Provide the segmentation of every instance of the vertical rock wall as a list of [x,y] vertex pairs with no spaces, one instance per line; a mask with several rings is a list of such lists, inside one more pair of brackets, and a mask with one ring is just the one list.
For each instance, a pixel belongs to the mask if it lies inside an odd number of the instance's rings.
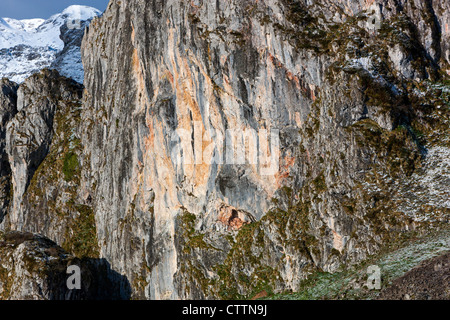
[[[128,275],[138,297],[155,299],[247,296],[265,286],[278,290],[296,289],[300,280],[312,270],[334,271],[343,263],[354,263],[375,252],[393,230],[406,230],[414,226],[413,220],[394,209],[390,210],[389,188],[381,198],[367,193],[361,184],[375,167],[384,167],[393,180],[411,174],[421,158],[421,148],[407,129],[421,112],[410,84],[427,79],[437,81],[448,66],[448,34],[446,27],[448,1],[354,1],[137,1],[111,1],[104,15],[91,23],[83,41],[82,55],[86,70],[83,121],[86,125],[83,140],[90,163],[86,184],[95,187],[94,203],[101,254],[120,272]],[[226,159],[227,149],[240,146],[230,131],[279,132],[280,146],[260,138],[258,146],[279,161],[275,172],[264,172],[264,163],[257,161],[230,165],[219,160]],[[189,143],[181,143],[187,135]]]
[[[112,0],[103,16],[94,19],[85,31],[81,50],[85,72],[84,88],[48,69],[27,79],[20,87],[3,79],[0,86],[0,229],[39,233],[61,245],[66,251],[91,262],[107,285],[102,294],[113,288],[117,298],[162,299],[249,298],[264,290],[268,293],[297,290],[301,280],[316,271],[334,272],[359,262],[413,230],[418,232],[448,222],[449,210],[447,189],[449,144],[449,77],[449,1],[377,1],[211,0],[177,1]],[[26,234],[24,243],[11,244],[9,232],[0,247],[7,269],[12,256],[20,258],[24,251],[39,252],[54,245]],[[69,294],[59,288],[46,290],[60,298]],[[61,256],[57,263],[68,264],[66,257]]]

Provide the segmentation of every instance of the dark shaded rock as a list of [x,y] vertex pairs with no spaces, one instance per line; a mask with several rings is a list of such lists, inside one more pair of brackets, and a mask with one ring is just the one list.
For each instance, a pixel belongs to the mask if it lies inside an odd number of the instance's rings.
[[[0,235],[0,299],[19,300],[109,300],[130,299],[130,285],[126,278],[112,271],[108,262],[103,259],[79,259],[69,254],[51,240],[39,235],[20,232],[10,232]],[[81,289],[68,289],[67,280],[71,274],[66,273],[69,266],[78,266],[81,271]]]
[[[41,72],[30,77],[19,88],[17,94],[17,114],[8,124],[6,130],[5,147],[9,160],[14,188],[11,210],[7,224],[11,230],[41,231],[35,223],[25,223],[26,219],[30,219],[30,214],[24,207],[24,197],[35,173],[50,151],[54,136],[58,134],[58,125],[54,124],[56,115],[67,110],[81,100],[81,86],[72,80],[61,77],[57,71],[45,69]],[[73,130],[65,134],[70,135],[76,134]],[[59,126],[67,124],[61,121]],[[58,153],[63,150],[53,150]]]
[[445,254],[423,262],[418,266],[414,268],[401,277],[393,281],[392,285],[382,291],[377,299],[384,300],[450,300],[450,252]]
[[5,215],[6,215],[7,209],[11,200],[11,170],[8,159],[8,156],[5,149],[6,128],[9,121],[14,117],[17,112],[17,93],[18,85],[3,78],[0,82],[0,223],[2,222]]
[[64,44],[64,49],[57,53],[55,59],[51,64],[49,68],[51,69],[55,69],[62,75],[71,78],[80,83],[83,83],[84,73],[81,57],[80,49],[85,29],[89,24],[91,20],[82,20],[79,24],[79,28],[68,28],[67,24],[62,25],[60,29],[61,32],[60,37]]

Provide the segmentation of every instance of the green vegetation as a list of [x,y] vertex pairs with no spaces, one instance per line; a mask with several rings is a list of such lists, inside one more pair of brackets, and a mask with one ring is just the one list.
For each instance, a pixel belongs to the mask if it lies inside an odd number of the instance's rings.
[[263,291],[272,294],[275,288],[279,286],[281,279],[280,269],[281,271],[287,262],[285,253],[280,259],[274,260],[275,247],[281,247],[286,251],[301,256],[310,261],[308,266],[303,270],[307,273],[314,269],[310,254],[318,254],[318,241],[311,231],[308,201],[302,201],[302,194],[296,196],[301,200],[296,200],[294,191],[289,188],[284,188],[282,197],[286,197],[289,204],[287,211],[279,208],[270,211],[259,221],[245,226],[237,232],[233,239],[229,241],[231,248],[222,264],[216,266],[215,270],[219,276],[218,285],[218,296],[223,299],[244,299],[251,298]]
[[422,157],[414,136],[408,128],[404,126],[399,126],[393,131],[383,129],[374,121],[370,119],[364,119],[354,124],[350,130],[357,135],[357,141],[363,149],[368,146],[375,151],[380,161],[384,164],[386,169],[391,177],[397,177],[401,175],[406,176],[410,176],[419,164]]
[[220,250],[207,243],[205,240],[205,234],[195,230],[195,225],[197,217],[185,210],[184,213],[177,217],[177,222],[179,233],[177,240],[182,251],[182,255],[180,258],[181,263],[179,271],[183,276],[183,281],[186,287],[186,292],[190,293],[193,287],[199,288],[203,294],[207,295],[214,290],[214,280],[208,279],[205,275],[205,273],[198,264],[195,258],[200,249],[203,252],[209,250],[216,252]]
[[268,299],[279,300],[309,300],[332,299],[373,299],[377,297],[380,291],[378,290],[369,290],[366,285],[368,277],[367,270],[369,266],[374,265],[380,267],[382,279],[382,289],[388,287],[396,278],[400,277],[423,261],[442,254],[450,249],[450,230],[448,228],[441,231],[435,231],[419,236],[414,233],[410,233],[404,236],[401,241],[389,244],[379,253],[369,257],[364,261],[359,264],[333,274],[318,271],[309,276],[308,278],[300,283],[298,292],[293,293],[289,292],[270,296]]
[[320,175],[316,177],[313,181],[313,185],[314,185],[318,193],[321,193],[326,191],[327,190],[327,186],[325,180],[324,172],[322,171]]
[[73,152],[67,152],[65,156],[62,171],[63,169],[64,176],[66,181],[69,182],[72,180],[77,171],[79,166],[78,159],[77,155]]
[[[67,251],[72,253],[81,258],[87,257],[92,258],[99,258],[99,253],[94,212],[90,206],[82,204],[78,194],[81,176],[80,155],[83,149],[77,131],[81,121],[81,106],[79,102],[69,101],[59,101],[54,120],[54,135],[49,153],[35,172],[25,195],[32,212],[38,208],[46,213],[52,224],[62,225],[65,229],[63,247]],[[43,194],[50,185],[61,191],[55,195]],[[65,197],[61,198],[62,193]]]
[[[228,255],[223,264],[215,266],[215,270],[219,276],[218,285],[218,294],[221,299],[244,299],[252,297],[263,290],[269,293],[273,293],[273,288],[280,277],[279,271],[264,263],[262,259],[264,254],[263,240],[265,232],[257,228],[257,225],[246,225],[240,230],[232,247]],[[252,247],[256,247],[262,253],[256,257],[252,252]],[[245,271],[247,269],[251,272]]]
[[[8,299],[11,293],[11,291],[13,283],[12,278],[13,280],[13,275],[9,273],[11,273],[11,271],[4,267],[0,265],[0,282],[2,285],[2,291],[0,291],[0,300],[4,300]],[[1,255],[1,250],[0,253]]]
[[181,223],[181,229],[183,233],[183,242],[184,252],[187,254],[191,253],[191,250],[198,248],[202,249],[206,249],[219,250],[206,243],[204,239],[205,234],[199,232],[194,229],[195,225],[195,221],[197,220],[196,216],[186,211],[179,219]]
[[74,253],[78,257],[83,258],[87,257],[92,258],[99,258],[99,251],[94,213],[91,207],[84,205],[75,205],[75,208],[79,215],[66,231],[66,240],[62,246],[66,251]]

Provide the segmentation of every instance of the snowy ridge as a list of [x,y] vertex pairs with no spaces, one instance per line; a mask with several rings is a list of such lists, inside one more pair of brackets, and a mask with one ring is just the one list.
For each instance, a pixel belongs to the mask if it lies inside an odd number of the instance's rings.
[[45,20],[43,19],[32,19],[18,20],[9,18],[5,18],[4,21],[12,28],[17,30],[21,30],[27,32],[31,32],[36,30],[38,26],[39,26],[45,22]]
[[[91,7],[74,5],[67,8],[61,13],[53,15],[48,20],[40,19],[35,19],[17,20],[9,18],[0,18],[0,78],[6,77],[13,81],[19,83],[23,82],[26,78],[46,67],[50,67],[64,48],[64,43],[62,39],[61,27],[66,25],[68,30],[84,27],[83,21],[88,21],[97,16],[101,15],[100,11]],[[65,53],[76,55],[63,60],[74,62],[73,66],[64,65],[64,76],[72,77],[71,69],[75,70],[73,77],[77,82],[82,82],[80,69],[82,70],[81,62],[79,58],[80,54],[76,49],[72,48]]]

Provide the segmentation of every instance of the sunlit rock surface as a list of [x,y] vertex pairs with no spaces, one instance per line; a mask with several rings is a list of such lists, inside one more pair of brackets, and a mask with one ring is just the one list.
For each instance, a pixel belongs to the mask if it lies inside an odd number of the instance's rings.
[[8,110],[4,135],[2,181],[3,228],[43,234],[77,256],[106,260],[120,279],[122,293],[129,286],[131,299],[176,299],[251,298],[264,291],[268,294],[299,290],[301,281],[314,272],[334,272],[358,263],[409,233],[448,226],[449,70],[449,1],[394,1],[202,1],[112,0],[103,16],[92,20],[84,35],[81,54],[85,71],[84,88],[48,69],[27,80],[21,87],[5,82],[6,91],[0,92],[1,110]]

